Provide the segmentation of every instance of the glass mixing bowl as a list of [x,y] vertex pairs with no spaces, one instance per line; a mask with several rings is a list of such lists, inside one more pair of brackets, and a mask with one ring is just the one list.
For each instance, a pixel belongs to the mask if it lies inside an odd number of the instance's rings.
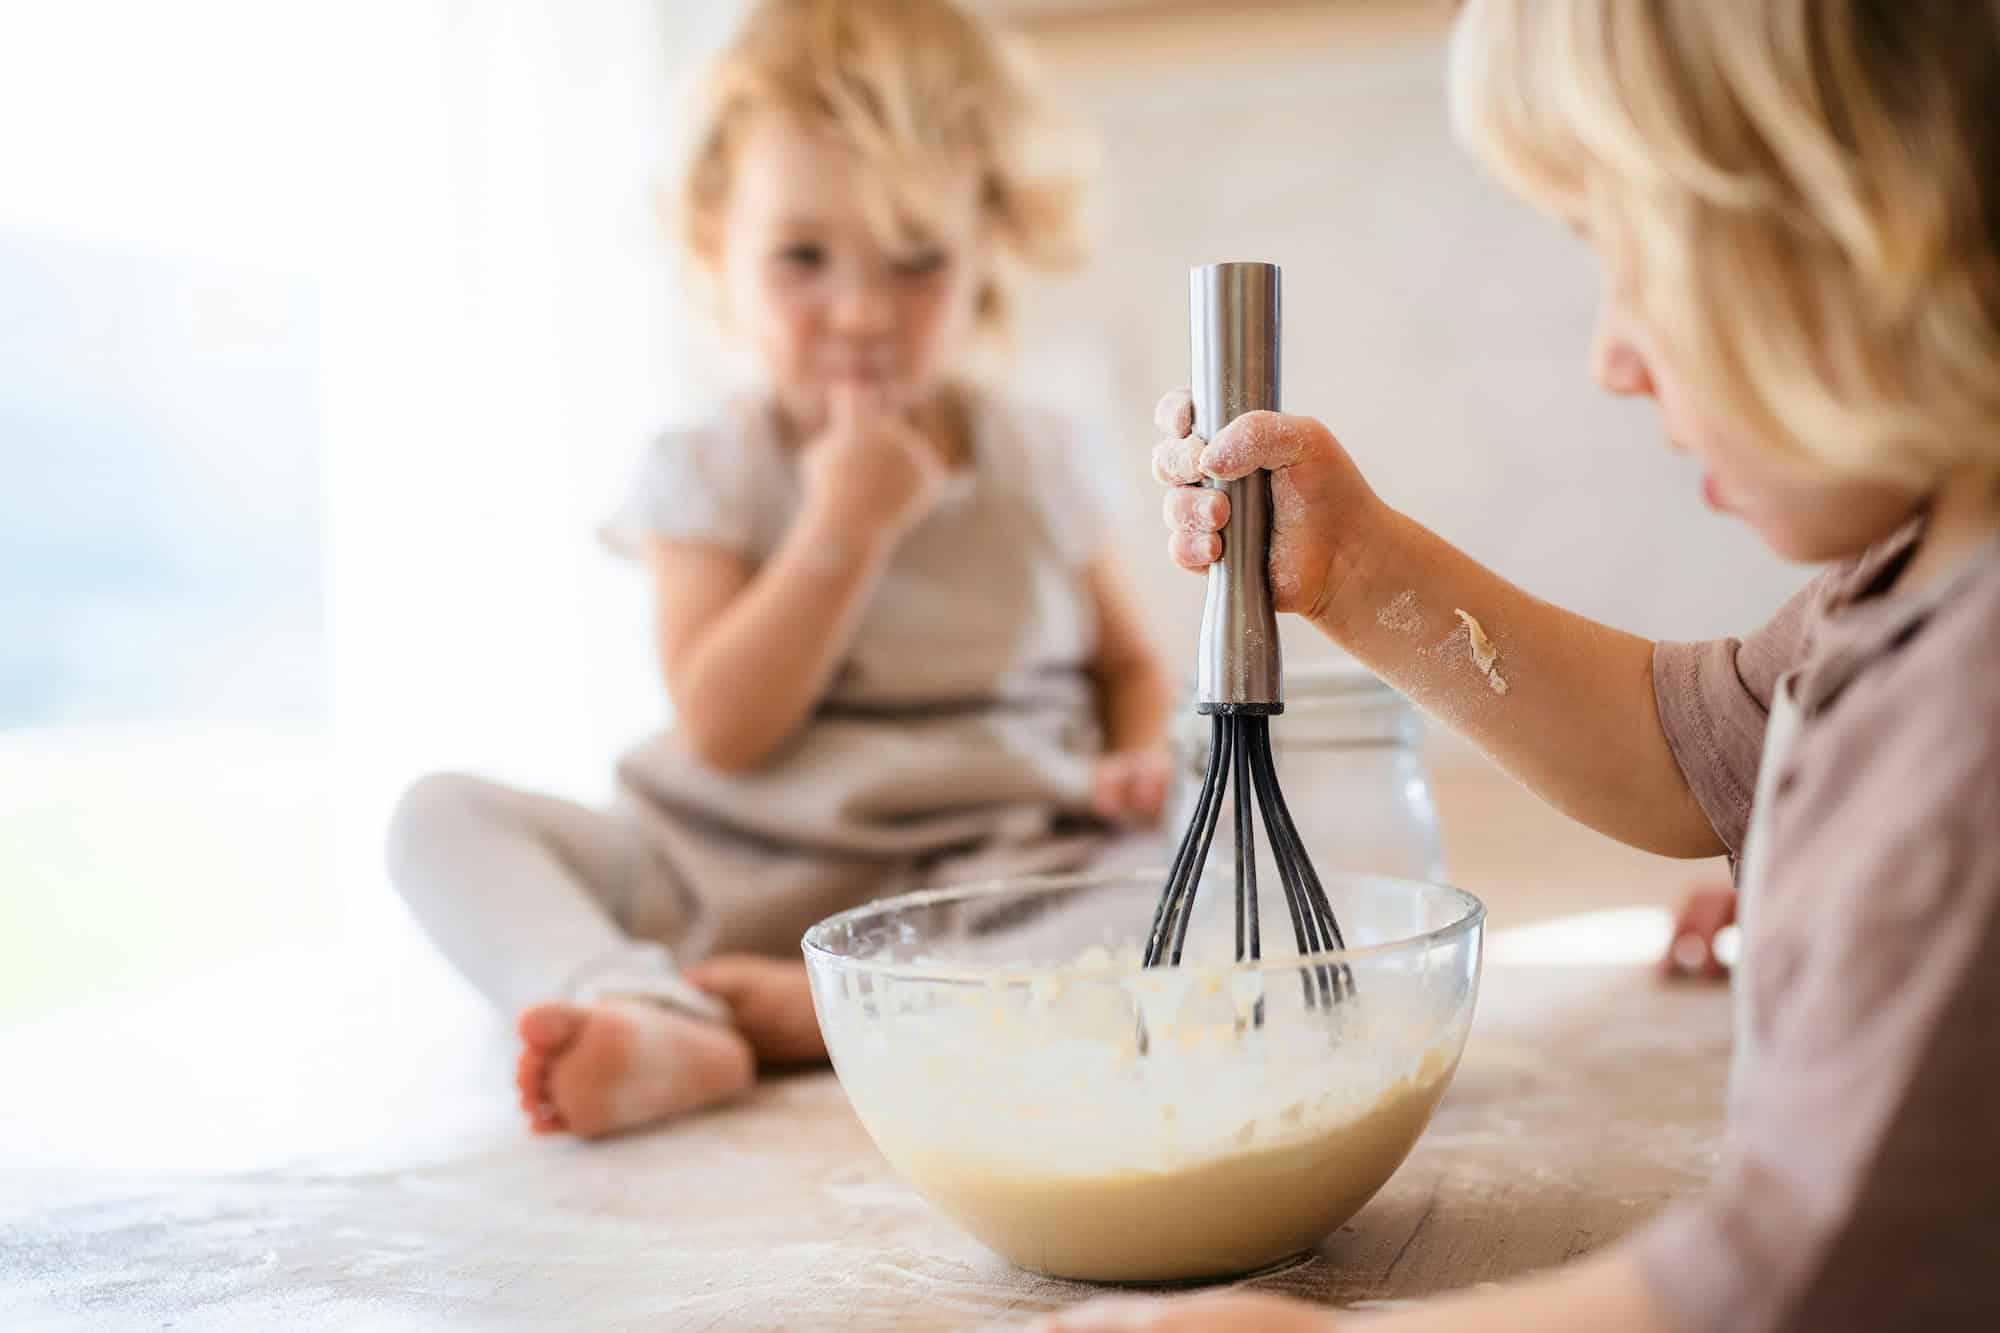
[[[1111,1282],[1180,1282],[1254,1272],[1313,1247],[1370,1199],[1413,1147],[1454,1072],[1474,1013],[1485,911],[1478,899],[1450,887],[1377,876],[1331,875],[1325,884],[1349,948],[1234,965],[1232,912],[1197,912],[1180,968],[1141,969],[1137,958],[1164,876],[1154,872],[1024,879],[894,897],[829,918],[808,931],[803,946],[820,1027],[842,1085],[881,1152],[924,1196],[1010,1262],[1051,1276]],[[1270,953],[1290,945],[1282,893],[1265,890],[1263,938]],[[1331,1005],[1318,1000],[1319,968],[1349,970],[1355,993]],[[1229,901],[1228,885],[1208,882],[1201,896]]]

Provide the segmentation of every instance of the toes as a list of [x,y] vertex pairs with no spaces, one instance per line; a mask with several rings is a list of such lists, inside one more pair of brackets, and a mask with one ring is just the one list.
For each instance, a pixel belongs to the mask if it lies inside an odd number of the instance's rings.
[[552,1053],[561,1050],[574,1040],[583,1025],[584,1013],[577,1005],[560,1002],[550,1002],[530,1006],[521,1013],[517,1025],[520,1037],[529,1048]]
[[528,1115],[531,1129],[538,1134],[560,1132],[568,1127],[552,1101],[548,1085],[552,1059],[541,1047],[529,1046],[524,1048],[517,1058],[515,1078],[520,1108]]
[[517,1026],[524,1045],[516,1061],[515,1079],[521,1109],[528,1115],[532,1132],[543,1134],[562,1132],[569,1127],[555,1106],[548,1086],[555,1058],[572,1043],[583,1025],[583,1012],[572,1004],[553,1002],[532,1006],[521,1013]]
[[545,1102],[549,1061],[538,1051],[528,1048],[517,1057],[515,1080],[522,1110],[532,1113]]

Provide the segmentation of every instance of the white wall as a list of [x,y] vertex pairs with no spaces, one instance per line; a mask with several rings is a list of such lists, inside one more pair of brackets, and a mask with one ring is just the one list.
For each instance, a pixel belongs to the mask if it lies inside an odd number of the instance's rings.
[[[1272,260],[1286,269],[1286,406],[1327,420],[1387,498],[1540,595],[1650,636],[1693,637],[1749,629],[1807,575],[1766,555],[1746,532],[1701,507],[1694,466],[1665,452],[1649,406],[1607,400],[1585,374],[1596,279],[1583,244],[1491,183],[1450,138],[1444,86],[1442,5],[1371,0],[1308,5],[1248,0],[1041,20],[1028,29],[1057,95],[1099,132],[1098,261],[1084,276],[1033,293],[1017,366],[1022,387],[1101,414],[1132,504],[1124,536],[1164,645],[1190,655],[1199,620],[1200,587],[1164,564],[1154,490],[1146,473],[1150,405],[1161,390],[1187,381],[1185,268],[1218,259]],[[1308,633],[1295,635],[1293,653],[1324,651]]]
[[378,881],[381,831],[396,791],[426,769],[461,768],[592,800],[609,794],[612,756],[666,714],[653,656],[645,579],[608,555],[593,537],[649,436],[683,407],[681,302],[654,206],[682,81],[704,29],[701,12],[648,0],[559,5],[546,0],[427,0],[382,17],[371,95],[344,124],[343,142],[367,159],[366,194],[348,207],[329,270],[327,347],[328,553],[344,882]]

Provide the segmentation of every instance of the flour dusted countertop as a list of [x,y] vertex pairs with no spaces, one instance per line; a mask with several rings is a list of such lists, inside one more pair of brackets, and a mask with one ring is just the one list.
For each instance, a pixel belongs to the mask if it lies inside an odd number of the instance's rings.
[[[937,1215],[881,1162],[829,1073],[771,1079],[734,1109],[595,1146],[528,1137],[510,1103],[505,1035],[449,977],[408,960],[358,976],[326,954],[268,960],[139,1002],[109,1003],[0,1032],[0,1326],[32,1328],[704,1328],[1008,1326],[1094,1291],[1013,1271]],[[1663,924],[1630,908],[1667,901],[1686,872],[1574,830],[1488,771],[1465,767],[1439,782],[1456,880],[1491,904],[1495,946],[1465,1060],[1431,1127],[1399,1174],[1313,1260],[1259,1284],[1337,1304],[1401,1299],[1528,1272],[1605,1244],[1704,1181],[1715,1165],[1727,1048],[1728,998],[1722,989],[1663,987],[1634,962]],[[1517,928],[1591,907],[1629,909],[1577,922]],[[1590,967],[1543,962],[1581,952],[1606,960]]]

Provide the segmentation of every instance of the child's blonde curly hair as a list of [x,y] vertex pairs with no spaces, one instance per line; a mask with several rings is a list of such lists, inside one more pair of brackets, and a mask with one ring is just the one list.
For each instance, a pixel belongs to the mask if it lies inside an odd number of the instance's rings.
[[1548,208],[1585,222],[1609,258],[1612,279],[1660,343],[1662,354],[1720,410],[1777,448],[1853,471],[1930,485],[1947,469],[2000,470],[2000,45],[2000,0],[1466,0],[1454,35],[1452,87],[1459,132],[1510,185]]
[[[945,0],[759,0],[718,62],[708,84],[704,115],[678,199],[680,237],[693,255],[713,272],[722,250],[722,219],[733,183],[734,155],[745,129],[759,115],[777,112],[849,146],[869,166],[867,212],[884,245],[903,246],[916,241],[938,202],[937,181],[969,162],[979,172],[981,214],[998,260],[1048,270],[1061,270],[1081,261],[1080,180],[1071,172],[1036,166],[1035,156],[1048,126],[1023,53],[1003,35]],[[1008,299],[1004,269],[995,269],[981,287],[977,308],[981,327],[998,333],[1007,327]]]

